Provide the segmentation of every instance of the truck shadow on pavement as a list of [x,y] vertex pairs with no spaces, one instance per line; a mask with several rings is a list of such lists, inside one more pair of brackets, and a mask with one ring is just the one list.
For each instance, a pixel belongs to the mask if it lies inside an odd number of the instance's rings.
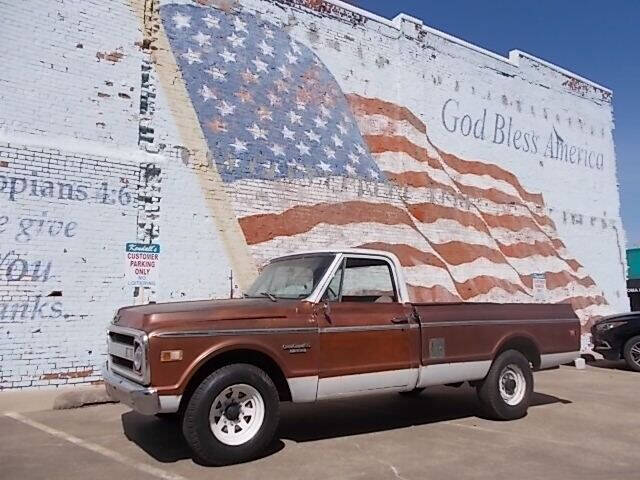
[[[464,386],[459,388],[443,387],[433,387],[416,396],[405,396],[394,394],[326,401],[315,404],[282,403],[280,425],[276,440],[262,457],[272,455],[285,447],[283,440],[303,442],[377,432],[479,416],[479,407],[474,388]],[[183,438],[179,422],[175,419],[161,419],[141,415],[135,412],[127,412],[122,415],[122,422],[125,435],[156,460],[165,463],[191,458],[191,452]],[[567,404],[572,401],[541,393],[534,392],[531,407],[556,403]]]

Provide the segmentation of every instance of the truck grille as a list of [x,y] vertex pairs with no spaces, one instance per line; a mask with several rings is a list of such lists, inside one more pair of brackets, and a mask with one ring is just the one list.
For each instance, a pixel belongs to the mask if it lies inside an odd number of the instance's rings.
[[[107,333],[108,355],[109,368],[115,372],[134,381],[144,384],[148,384],[149,380],[149,374],[147,358],[147,337],[145,332],[118,326],[111,325]],[[143,356],[141,369],[137,371],[134,367],[134,352],[136,347],[141,348]]]

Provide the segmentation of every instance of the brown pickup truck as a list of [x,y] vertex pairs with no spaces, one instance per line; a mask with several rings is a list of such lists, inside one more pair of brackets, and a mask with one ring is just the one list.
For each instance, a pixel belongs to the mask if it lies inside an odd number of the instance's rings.
[[175,414],[181,419],[184,436],[199,461],[218,465],[242,461],[255,457],[273,440],[279,420],[279,401],[307,402],[340,397],[391,392],[414,394],[431,385],[457,385],[465,381],[476,387],[485,414],[497,419],[517,419],[526,413],[533,389],[532,371],[554,367],[579,357],[580,323],[569,305],[535,304],[410,303],[399,260],[392,254],[380,251],[352,249],[337,251],[317,251],[278,258],[267,264],[243,299],[196,301],[120,308],[108,330],[108,360],[103,373],[108,393],[142,414]]

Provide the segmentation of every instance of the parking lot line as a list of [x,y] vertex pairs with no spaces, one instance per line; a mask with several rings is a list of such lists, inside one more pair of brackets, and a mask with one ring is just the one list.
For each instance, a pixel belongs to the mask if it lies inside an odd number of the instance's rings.
[[17,413],[13,412],[4,414],[8,417],[39,430],[76,445],[104,456],[122,464],[136,469],[144,473],[154,476],[163,480],[186,480],[185,477],[167,472],[166,471],[150,465],[130,459],[114,451],[92,442],[77,437],[60,430],[55,429]]

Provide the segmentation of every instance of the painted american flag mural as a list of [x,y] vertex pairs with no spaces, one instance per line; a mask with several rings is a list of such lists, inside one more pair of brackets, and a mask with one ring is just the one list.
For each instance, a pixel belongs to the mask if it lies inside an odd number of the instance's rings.
[[418,301],[534,301],[533,275],[543,273],[546,281],[546,301],[571,303],[584,323],[607,312],[607,303],[594,281],[566,249],[545,211],[542,195],[527,191],[513,174],[496,165],[458,158],[430,143],[428,127],[409,109],[377,98],[367,98],[355,92],[343,92],[330,72],[310,49],[292,39],[284,29],[248,13],[180,3],[168,3],[160,8],[163,25],[216,166],[223,180],[245,238],[257,265],[284,253],[313,248],[368,247],[395,252],[403,264],[412,295]]

